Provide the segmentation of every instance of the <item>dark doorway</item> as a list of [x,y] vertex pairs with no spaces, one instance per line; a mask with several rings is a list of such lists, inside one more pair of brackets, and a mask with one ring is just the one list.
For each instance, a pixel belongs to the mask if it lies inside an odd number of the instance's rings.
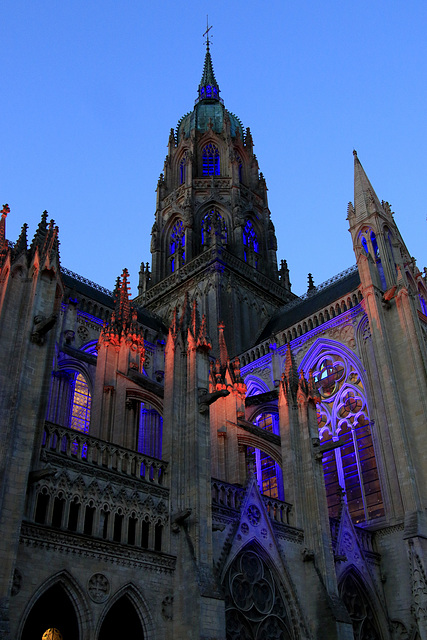
[[138,615],[130,599],[126,596],[122,596],[109,610],[102,624],[98,640],[115,640],[127,637],[137,640],[143,640],[143,629]]
[[79,632],[77,616],[73,605],[69,597],[63,587],[59,583],[48,589],[37,601],[32,608],[26,621],[22,635],[20,640],[41,640],[44,633],[49,629],[53,628],[59,630],[64,640],[79,640]]

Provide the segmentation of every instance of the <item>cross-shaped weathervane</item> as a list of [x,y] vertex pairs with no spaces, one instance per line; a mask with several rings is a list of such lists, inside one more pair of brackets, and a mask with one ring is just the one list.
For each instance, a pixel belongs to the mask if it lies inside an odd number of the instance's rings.
[[208,46],[210,42],[209,37],[209,32],[212,28],[212,26],[209,26],[208,21],[208,14],[207,17],[207,28],[203,36],[204,38],[206,35],[206,43]]

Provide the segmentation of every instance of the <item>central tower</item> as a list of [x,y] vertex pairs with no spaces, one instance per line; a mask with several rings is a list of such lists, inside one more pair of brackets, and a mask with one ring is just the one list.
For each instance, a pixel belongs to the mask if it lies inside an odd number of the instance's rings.
[[231,356],[249,347],[275,309],[294,297],[290,290],[289,274],[284,260],[279,273],[276,258],[277,242],[268,207],[266,182],[258,166],[249,127],[245,131],[239,118],[225,108],[214,73],[208,38],[202,76],[194,109],[179,120],[176,130],[171,129],[164,171],[158,180],[155,220],[152,230],[152,271],[147,267],[141,267],[138,296],[135,303],[146,307],[161,316],[169,325],[175,306],[181,304],[185,296],[197,300],[199,312],[206,314],[209,332],[213,340],[214,352],[218,350],[217,327],[219,321],[224,321],[226,339]]

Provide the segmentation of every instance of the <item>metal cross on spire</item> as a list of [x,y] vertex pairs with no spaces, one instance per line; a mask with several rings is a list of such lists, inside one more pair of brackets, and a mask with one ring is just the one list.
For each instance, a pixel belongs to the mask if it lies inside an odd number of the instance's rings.
[[207,28],[203,35],[204,38],[206,35],[206,43],[209,48],[210,41],[209,38],[209,32],[212,28],[212,26],[209,26],[208,21],[208,14],[207,17]]

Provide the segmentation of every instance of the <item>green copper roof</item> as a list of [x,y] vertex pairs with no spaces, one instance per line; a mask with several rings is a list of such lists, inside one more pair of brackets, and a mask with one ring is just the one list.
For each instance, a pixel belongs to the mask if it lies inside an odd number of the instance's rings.
[[200,132],[206,131],[210,125],[215,133],[220,133],[223,129],[225,115],[230,119],[230,135],[235,138],[238,130],[241,138],[244,139],[244,132],[242,124],[237,116],[225,109],[222,98],[219,97],[219,86],[215,78],[209,44],[207,40],[206,47],[206,53],[204,63],[202,78],[198,88],[198,97],[193,111],[183,116],[179,121],[176,130],[176,138],[178,142],[183,134],[185,138],[188,138],[191,131],[195,129]]

